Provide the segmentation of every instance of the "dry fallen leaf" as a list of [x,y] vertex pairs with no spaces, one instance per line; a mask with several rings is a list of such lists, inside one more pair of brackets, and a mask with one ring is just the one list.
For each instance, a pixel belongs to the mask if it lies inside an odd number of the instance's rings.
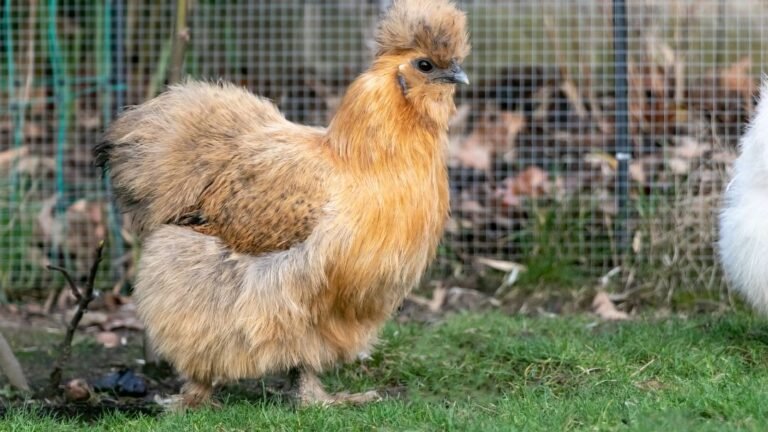
[[481,257],[477,257],[475,260],[480,264],[484,265],[493,269],[508,273],[514,271],[525,271],[526,267],[521,264],[509,261],[500,260]]
[[109,331],[104,331],[96,334],[95,337],[96,341],[98,342],[106,348],[115,348],[121,345],[121,340],[120,336],[116,333]]
[[593,310],[601,319],[612,321],[619,320],[625,320],[629,319],[629,315],[625,312],[618,310],[608,294],[603,291],[601,291],[596,294],[592,304]]
[[[106,323],[109,318],[107,314],[102,312],[94,311],[89,311],[84,314],[80,322],[79,323],[79,327],[83,328],[97,325],[100,326]],[[70,322],[76,310],[72,309],[67,312],[65,318],[67,322]]]
[[433,292],[432,298],[427,305],[429,310],[432,312],[438,312],[441,310],[446,298],[448,291],[443,287],[437,287]]
[[583,118],[587,117],[588,113],[578,88],[572,81],[566,81],[561,85],[560,89],[565,95],[569,102],[571,107],[578,117]]
[[486,212],[486,210],[479,201],[471,199],[465,200],[460,201],[459,206],[459,210],[463,213],[482,213]]
[[479,170],[489,170],[491,165],[491,150],[480,138],[470,135],[461,145],[456,154],[456,158],[461,166],[478,169]]
[[521,273],[527,270],[526,266],[515,262],[479,257],[474,259],[479,264],[484,265],[493,269],[506,273],[506,274],[500,285],[496,290],[494,294],[496,297],[501,296],[505,291],[507,289],[516,283]]
[[457,312],[466,311],[479,312],[501,306],[500,300],[476,290],[459,287],[453,287],[448,289],[441,310]]
[[522,113],[502,111],[499,115],[499,122],[495,127],[492,136],[492,142],[496,151],[501,151],[508,150],[513,146],[518,135],[522,132],[526,125],[525,117]]
[[691,168],[690,163],[688,160],[677,157],[673,157],[667,160],[667,165],[670,171],[674,174],[679,175],[683,175],[689,173]]
[[460,224],[455,217],[451,216],[453,217],[449,217],[447,221],[445,226],[445,230],[447,233],[454,234],[458,234],[460,231]]
[[729,166],[734,163],[738,155],[735,151],[731,150],[725,150],[721,151],[717,151],[712,154],[711,159],[713,162],[717,162],[725,164]]
[[613,268],[605,274],[599,278],[599,284],[601,288],[607,287],[610,283],[612,279],[621,273],[621,268],[622,267],[618,266]]
[[516,177],[511,185],[513,191],[518,195],[535,197],[540,196],[549,192],[550,186],[548,179],[548,175],[543,169],[536,167],[529,167]]
[[36,141],[44,137],[45,133],[44,125],[36,122],[29,122],[24,124],[23,131],[24,139]]
[[586,154],[583,159],[585,163],[595,167],[599,167],[602,175],[605,177],[611,176],[616,170],[618,166],[618,161],[614,156],[604,152],[591,152],[593,153]]
[[101,126],[102,120],[101,113],[93,110],[89,110],[82,107],[75,111],[76,115],[76,121],[79,127],[92,130],[97,129]]
[[138,318],[134,317],[126,317],[124,318],[117,318],[109,320],[109,321],[101,326],[104,330],[108,331],[112,331],[117,329],[138,330],[143,330],[144,328],[143,324]]
[[547,173],[539,167],[529,167],[515,177],[505,179],[500,189],[496,191],[497,196],[501,198],[503,204],[510,206],[518,206],[521,202],[521,197],[539,197],[547,194],[551,191],[552,186]]
[[691,137],[682,137],[679,141],[677,146],[675,146],[673,152],[676,157],[691,160],[700,158],[708,150],[706,145]]
[[18,159],[27,155],[29,151],[28,147],[22,146],[8,150],[0,152],[0,169],[5,169],[7,165]]
[[642,231],[638,230],[639,231],[636,231],[634,237],[633,235],[632,248],[633,252],[637,254],[641,252],[642,247],[643,243],[643,238]]
[[454,158],[462,166],[487,171],[491,169],[492,161],[495,155],[503,154],[504,159],[508,161],[514,159],[514,149],[516,136],[525,128],[525,117],[521,113],[500,110],[493,106],[487,106],[484,110],[472,132],[456,147]]
[[79,378],[71,380],[65,384],[64,391],[65,396],[67,400],[75,402],[78,401],[84,401],[90,399],[93,393],[91,388],[87,381]]
[[647,181],[647,178],[643,164],[643,162],[639,160],[633,160],[629,166],[629,170],[630,178],[634,181],[642,185],[645,185]]
[[448,289],[441,287],[437,287],[433,292],[431,299],[412,294],[408,296],[408,301],[427,311],[431,314],[437,314],[445,312],[479,311],[486,310],[501,306],[500,300],[476,290],[457,287],[452,287]]
[[103,292],[99,299],[100,300],[99,304],[103,306],[107,311],[111,313],[116,312],[125,301],[121,295],[110,292]]
[[755,91],[756,84],[752,72],[752,61],[748,55],[722,71],[720,74],[720,82],[722,87],[730,91],[740,93],[746,100],[750,100]]
[[31,177],[43,177],[52,175],[56,170],[56,163],[54,158],[34,155],[19,157],[16,167],[17,172],[25,174]]

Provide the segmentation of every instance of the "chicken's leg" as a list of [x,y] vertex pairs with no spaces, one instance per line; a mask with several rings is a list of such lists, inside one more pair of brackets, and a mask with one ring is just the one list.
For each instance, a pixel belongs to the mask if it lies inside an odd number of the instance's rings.
[[181,403],[183,408],[194,408],[206,405],[216,405],[211,398],[213,390],[213,385],[209,382],[203,382],[192,380],[190,380],[184,384],[181,390],[181,394],[182,398]]
[[346,393],[328,394],[324,389],[322,384],[317,376],[314,372],[304,369],[295,369],[291,371],[292,379],[298,381],[297,399],[302,406],[321,405],[342,405],[347,404],[354,405],[358,405],[380,400],[380,395],[375,391],[370,391],[362,393]]
[[220,404],[211,398],[213,391],[213,384],[209,382],[199,381],[190,379],[182,386],[180,394],[174,395],[167,398],[161,398],[159,395],[155,397],[155,401],[167,411],[172,412],[180,412],[205,406],[220,407]]

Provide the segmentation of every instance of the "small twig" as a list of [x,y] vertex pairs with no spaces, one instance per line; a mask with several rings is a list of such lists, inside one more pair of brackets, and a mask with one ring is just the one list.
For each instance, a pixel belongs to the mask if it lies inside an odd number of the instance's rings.
[[78,302],[82,299],[82,296],[71,277],[68,271],[61,267],[54,265],[49,265],[46,267],[50,270],[54,270],[59,272],[63,275],[72,291],[75,297]]
[[[46,314],[52,314],[56,307],[60,302],[61,295],[65,286],[57,285],[51,293],[45,303],[44,308]],[[58,245],[58,252],[59,256],[63,256],[63,251],[61,245]],[[53,206],[47,210],[49,214],[52,210]],[[45,266],[50,270],[50,264]],[[41,222],[41,226],[44,226],[45,224]],[[55,198],[52,203],[55,204]],[[76,292],[79,294],[79,291]]]
[[95,281],[98,272],[98,268],[102,258],[102,255],[105,242],[101,240],[96,250],[96,254],[94,262],[91,267],[87,281],[86,290],[86,297],[90,296],[92,297]]
[[71,355],[71,346],[74,335],[79,323],[87,309],[88,305],[93,299],[94,284],[99,265],[101,261],[105,242],[102,240],[96,250],[95,258],[90,270],[84,292],[80,294],[72,282],[68,272],[66,269],[51,266],[51,268],[62,272],[70,283],[73,290],[79,296],[76,310],[68,325],[64,340],[61,345],[59,356],[56,360],[52,371],[50,375],[49,392],[51,395],[58,393],[62,378],[63,369],[64,365],[68,362]]

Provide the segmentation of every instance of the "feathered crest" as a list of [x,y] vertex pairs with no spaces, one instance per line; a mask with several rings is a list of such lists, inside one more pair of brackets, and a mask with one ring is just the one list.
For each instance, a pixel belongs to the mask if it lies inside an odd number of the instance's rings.
[[379,55],[417,49],[424,51],[436,62],[442,67],[447,66],[453,58],[461,61],[469,54],[470,48],[469,37],[466,26],[466,14],[458,9],[452,1],[446,0],[395,0],[379,25],[376,35]]

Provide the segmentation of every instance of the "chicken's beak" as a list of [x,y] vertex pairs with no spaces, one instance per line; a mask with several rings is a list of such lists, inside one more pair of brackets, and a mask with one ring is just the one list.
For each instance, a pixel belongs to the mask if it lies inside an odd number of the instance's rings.
[[464,71],[460,66],[456,65],[451,68],[451,72],[452,78],[454,83],[459,84],[469,85],[469,79],[465,71]]
[[469,79],[467,75],[460,65],[453,63],[450,68],[447,68],[441,71],[437,71],[440,73],[434,79],[436,82],[454,84],[460,84],[469,85]]

